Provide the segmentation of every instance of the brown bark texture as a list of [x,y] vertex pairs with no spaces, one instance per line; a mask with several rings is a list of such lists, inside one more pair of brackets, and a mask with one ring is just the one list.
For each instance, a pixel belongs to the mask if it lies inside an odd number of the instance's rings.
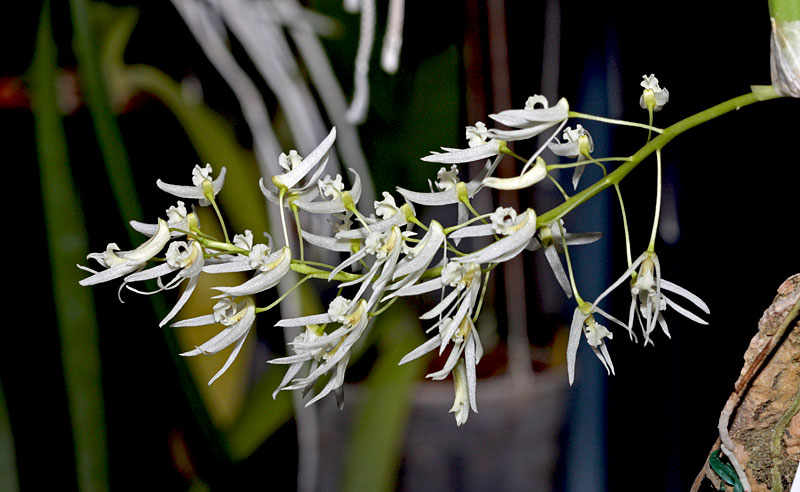
[[[744,355],[744,363],[740,376],[720,418],[720,433],[726,429],[734,445],[733,452],[745,474],[753,492],[780,492],[789,490],[800,460],[800,342],[800,274],[796,274],[785,281],[778,289],[778,294],[759,322],[758,332],[752,339]],[[718,439],[691,490],[721,490],[725,484],[710,465],[713,453],[721,447]],[[725,457],[720,455],[719,460],[726,461]],[[728,483],[727,490],[733,490]]]

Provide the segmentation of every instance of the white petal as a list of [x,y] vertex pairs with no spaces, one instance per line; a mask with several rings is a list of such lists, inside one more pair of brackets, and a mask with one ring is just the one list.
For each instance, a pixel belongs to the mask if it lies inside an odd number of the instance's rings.
[[[214,287],[212,288],[223,293],[212,298],[217,298],[225,296],[236,297],[255,294],[269,289],[277,285],[290,269],[291,263],[291,254],[288,247],[284,247],[281,251],[276,252],[265,260],[272,262],[278,261],[277,265],[267,271],[259,273],[247,281],[237,286],[231,287]],[[280,255],[280,259],[270,259],[276,255]]]
[[575,366],[580,339],[583,332],[582,327],[587,315],[583,314],[580,309],[576,307],[574,311],[570,329],[566,356],[567,360],[568,378],[570,386],[574,383]]
[[571,285],[555,247],[553,243],[551,245],[545,248],[544,251],[546,258],[560,286],[568,298],[572,297]]
[[441,340],[441,336],[437,333],[435,336],[414,349],[403,357],[399,362],[398,365],[402,365],[418,358],[434,350],[439,347]]
[[287,188],[292,188],[301,180],[318,164],[329,151],[333,144],[336,137],[336,128],[334,127],[327,136],[309,155],[305,157],[299,165],[290,171],[275,178],[281,182],[279,183]]
[[690,301],[707,314],[711,314],[708,306],[699,297],[685,289],[673,283],[663,279],[662,278],[660,284],[662,289],[679,295]]
[[483,144],[465,149],[455,149],[441,153],[437,153],[426,156],[420,159],[426,162],[443,163],[464,163],[484,159],[493,156],[498,155],[500,142],[497,140],[491,140]]
[[666,300],[668,306],[673,308],[674,310],[693,321],[700,324],[705,325],[709,323],[707,322],[671,300],[665,296],[662,297]]
[[224,374],[237,357],[247,337],[243,335],[237,342],[222,368],[207,382],[209,386],[217,379]]

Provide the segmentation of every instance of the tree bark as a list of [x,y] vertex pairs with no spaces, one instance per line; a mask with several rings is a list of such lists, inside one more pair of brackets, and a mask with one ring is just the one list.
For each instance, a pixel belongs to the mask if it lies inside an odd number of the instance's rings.
[[[745,475],[742,490],[756,492],[780,492],[789,490],[797,470],[800,457],[800,311],[800,274],[796,274],[785,281],[778,289],[778,294],[759,322],[758,332],[752,339],[744,357],[745,362],[740,375],[720,417],[719,425],[720,435],[693,486],[691,491],[710,490],[709,483],[717,490],[724,484],[731,490],[731,475],[719,472],[720,466],[732,471],[736,461],[741,468],[739,474]],[[717,452],[725,442],[732,445],[732,458]]]

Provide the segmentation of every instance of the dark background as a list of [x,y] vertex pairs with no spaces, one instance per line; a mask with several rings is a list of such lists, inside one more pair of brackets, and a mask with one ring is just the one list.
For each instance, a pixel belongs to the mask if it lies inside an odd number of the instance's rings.
[[[557,473],[559,490],[621,490],[634,487],[668,491],[688,489],[716,438],[717,418],[742,365],[742,354],[781,282],[800,270],[798,255],[798,101],[779,100],[756,104],[692,130],[673,141],[663,152],[665,181],[674,194],[680,233],[679,242],[656,244],[665,277],[697,294],[711,307],[710,326],[700,326],[668,312],[672,341],[657,333],[654,347],[634,346],[620,330],[609,346],[618,375],[599,379],[601,422],[596,434],[565,438],[564,453],[582,453],[582,446],[601,450],[600,461],[584,462],[602,482],[585,483],[562,455]],[[733,8],[729,1],[654,3],[632,2],[562,2],[558,74],[558,96],[568,97],[572,109],[638,121],[647,119],[638,105],[641,75],[654,73],[670,92],[670,101],[656,117],[656,125],[665,126],[714,104],[748,92],[750,84],[769,84],[769,20],[766,2],[750,2]],[[400,73],[393,77],[372,69],[373,101],[370,116],[361,134],[379,191],[398,185],[420,189],[429,174],[415,159],[438,146],[462,146],[464,126],[506,107],[494,107],[499,99],[518,106],[541,88],[545,2],[505,2],[510,94],[495,98],[485,3],[476,1],[408,2]],[[57,482],[61,491],[75,488],[74,462],[50,288],[32,118],[23,101],[0,110],[5,169],[7,284],[10,312],[0,347],[0,375],[13,428],[21,488],[34,491]],[[221,461],[205,440],[184,399],[154,317],[141,316],[148,306],[135,298],[120,308],[114,288],[94,289],[99,312],[113,489],[126,489],[143,468],[164,489],[184,490],[187,483],[170,458],[165,437],[178,429],[186,438],[202,477],[220,490],[284,480],[286,489],[293,489],[293,453],[274,450],[292,450],[294,430],[289,424],[249,459],[235,466]],[[153,64],[176,78],[195,72],[204,82],[207,102],[245,130],[235,102],[168,2],[140,2],[141,16],[125,60]],[[159,104],[146,100],[119,118],[141,190],[151,189],[161,161],[195,162],[196,156],[180,128]],[[101,250],[110,237],[124,238],[109,192],[96,178],[102,169],[85,107],[65,120],[75,178],[83,196],[92,250]],[[24,77],[31,60],[40,3],[5,1],[0,6],[0,76]],[[590,300],[626,268],[617,203],[610,197],[585,204],[604,219],[605,238],[579,268],[603,267],[608,275],[580,290]],[[632,231],[634,258],[647,245],[652,217],[655,161],[651,160],[640,165],[622,184]],[[539,326],[550,335],[530,334],[548,341],[558,326],[568,322],[573,305],[553,308],[537,287],[553,280],[527,259],[529,293],[529,310],[531,326]],[[615,155],[629,155],[644,142],[642,132],[628,129],[605,131],[585,121],[597,144]],[[413,94],[415,70],[432,59],[447,60],[438,76],[457,93]],[[61,66],[72,68],[68,4],[54,3],[54,24],[61,46]],[[345,91],[349,93],[353,41],[349,38],[328,43]],[[436,98],[458,103],[441,114],[429,112],[419,98],[438,108]],[[620,293],[610,307],[615,313],[627,313],[627,295]],[[570,407],[568,426],[583,419],[575,404]],[[465,60],[466,47],[483,48],[478,59]],[[161,213],[162,204],[144,201],[146,212]],[[464,66],[478,67],[482,78],[466,72]],[[333,2],[320,2],[319,8],[335,12]],[[582,185],[599,176],[589,169]],[[600,363],[592,358],[581,360],[582,366]],[[541,199],[523,194],[523,204]]]

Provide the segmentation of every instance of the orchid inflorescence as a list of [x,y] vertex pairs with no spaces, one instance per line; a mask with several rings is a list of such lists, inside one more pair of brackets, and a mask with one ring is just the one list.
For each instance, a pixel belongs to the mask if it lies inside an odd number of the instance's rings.
[[[421,159],[443,165],[427,193],[397,188],[403,203],[386,191],[366,214],[361,199],[361,178],[353,169],[349,187],[341,175],[324,175],[336,134],[336,128],[305,158],[293,150],[278,157],[283,172],[259,183],[264,196],[281,209],[283,246],[258,241],[250,229],[229,238],[216,202],[225,182],[225,167],[215,175],[211,165],[194,167],[191,185],[175,185],[157,181],[160,190],[181,199],[153,224],[131,222],[133,228],[149,238],[133,250],[123,251],[113,242],[102,252],[88,255],[103,268],[96,270],[79,266],[92,274],[79,283],[85,286],[121,279],[120,296],[124,290],[151,295],[134,286],[141,282],[156,280],[157,292],[184,287],[178,301],[160,323],[161,327],[174,319],[192,295],[202,274],[250,271],[250,278],[239,285],[213,288],[218,292],[212,313],[172,323],[174,327],[220,324],[221,332],[183,356],[215,354],[233,345],[230,356],[208,384],[221,377],[235,360],[258,315],[280,303],[258,308],[255,295],[276,287],[292,270],[302,275],[301,283],[313,277],[335,283],[340,292],[323,313],[281,320],[276,325],[303,330],[288,344],[291,354],[268,362],[289,367],[273,395],[284,390],[311,391],[319,379],[328,375],[327,383],[306,404],[311,404],[333,392],[341,403],[345,373],[354,345],[362,339],[376,317],[399,298],[435,293],[440,301],[420,316],[433,336],[399,360],[400,365],[434,351],[445,358],[442,368],[426,376],[439,381],[453,374],[455,401],[452,408],[458,425],[465,423],[471,410],[476,412],[476,367],[484,353],[476,325],[489,277],[495,268],[526,250],[542,250],[565,296],[576,299],[567,352],[569,382],[574,380],[576,354],[582,334],[610,374],[615,372],[606,343],[613,333],[596,320],[597,314],[626,329],[632,339],[638,339],[633,325],[638,324],[644,344],[651,343],[656,324],[669,337],[664,311],[670,308],[698,323],[706,322],[667,296],[678,295],[706,313],[710,310],[697,296],[663,278],[655,246],[658,206],[648,249],[634,259],[630,255],[630,239],[626,238],[629,268],[593,302],[584,301],[578,293],[568,248],[597,241],[602,234],[567,232],[564,219],[568,212],[608,186],[616,186],[628,171],[613,179],[604,166],[615,161],[631,164],[633,157],[595,159],[592,137],[582,125],[566,126],[571,117],[645,128],[649,135],[665,131],[652,126],[652,114],[668,102],[669,94],[652,75],[644,78],[641,104],[651,116],[648,125],[572,113],[565,98],[550,106],[545,96],[529,97],[524,107],[489,115],[506,129],[488,128],[482,121],[466,128],[466,148],[444,148]],[[564,204],[546,213],[502,207],[481,214],[472,206],[475,195],[485,189],[514,190],[529,188],[549,178],[564,196]],[[559,186],[552,171],[573,167],[572,187],[576,189],[587,164],[602,168],[605,181],[571,196]],[[337,265],[306,261],[303,247],[292,247],[286,210],[292,210],[300,246],[305,243],[346,257]],[[623,283],[630,289],[631,301],[627,322],[620,321],[597,305]],[[195,210],[183,200],[214,208],[225,237],[216,239],[203,230]],[[430,207],[456,205],[456,223],[446,226],[435,219],[423,224],[415,209],[419,205]],[[327,236],[302,229],[301,214],[327,215],[332,226]],[[526,159],[510,150],[509,143],[545,134],[545,143]],[[506,155],[524,163],[515,177],[495,177],[496,167]],[[482,169],[469,181],[460,180],[458,164],[487,160]],[[482,238],[491,244],[474,251],[460,250],[464,238]],[[544,152],[575,159],[573,163],[547,165]],[[656,154],[660,198],[661,146],[651,145]]]

